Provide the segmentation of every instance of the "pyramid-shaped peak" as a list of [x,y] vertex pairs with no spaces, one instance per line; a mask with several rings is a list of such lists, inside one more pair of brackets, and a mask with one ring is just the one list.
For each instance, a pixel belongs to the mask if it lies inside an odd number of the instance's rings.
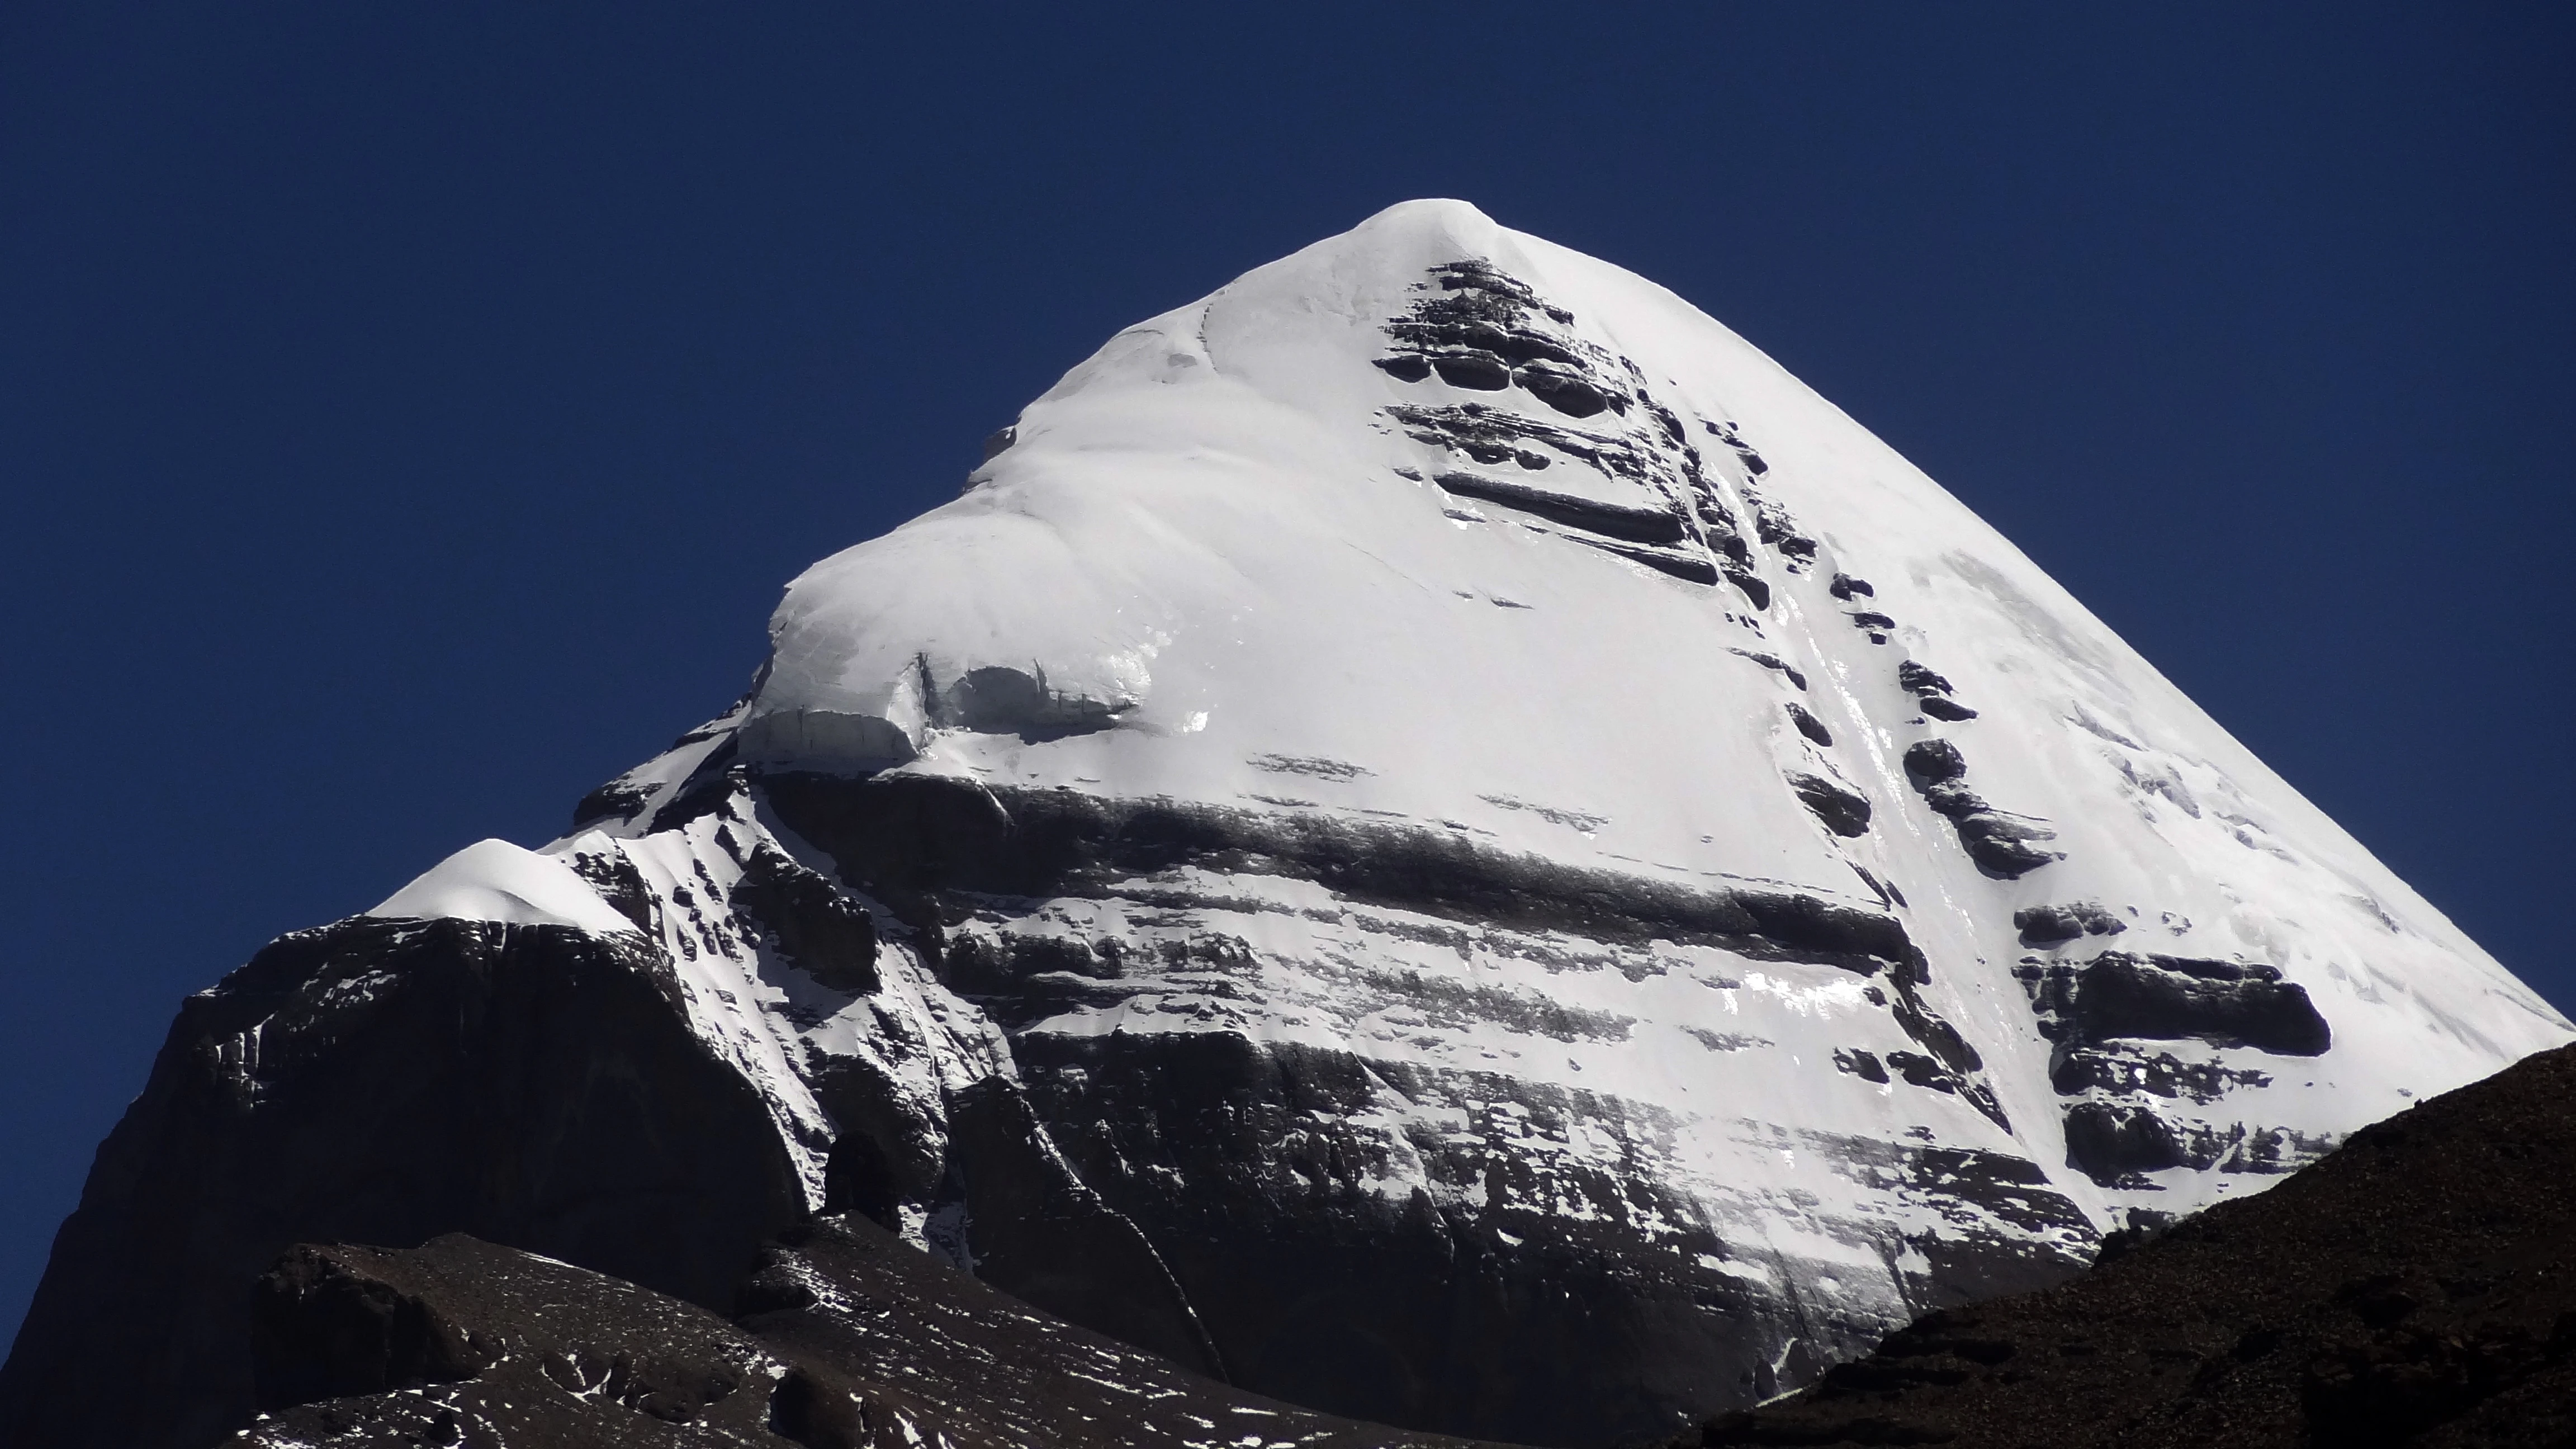
[[[2088,1216],[2192,1202],[2246,1181],[2216,1143],[2241,1127],[2283,1163],[2345,1129],[2567,1035],[2566,1023],[2243,748],[2014,547],[1880,441],[1709,316],[1643,277],[1498,224],[1466,201],[1408,200],[1117,337],[1028,409],[956,502],[820,564],[794,583],[773,622],[773,665],[733,734],[740,758],[764,772],[884,771],[1103,800],[1188,800],[1300,831],[1314,824],[1631,879],[1641,891],[1753,880],[1884,923],[1931,984],[1916,1022],[2027,997],[2032,1016],[1944,1068],[1960,1141],[1997,1131],[2037,1163],[2080,1165],[2067,1191]],[[2116,946],[2153,982],[2236,980],[2277,1014],[2212,1049],[2346,1040],[2411,1044],[2270,1096],[2253,1126],[2129,1099],[2130,1085],[2061,1091],[2077,985]],[[2097,1045],[2100,1083],[2135,1083],[2147,1069]]]
[[[747,771],[745,789],[859,882],[880,881],[953,924],[937,965],[997,1015],[1033,1094],[1101,1169],[1100,1191],[1160,1246],[1205,1221],[1269,1221],[1274,1200],[1317,1204],[1255,1290],[1171,1258],[1241,1382],[1358,1413],[1530,1442],[1584,1442],[1655,1428],[1574,1406],[1750,1400],[1792,1385],[1935,1302],[2048,1281],[2088,1258],[2100,1232],[2259,1189],[2364,1124],[2576,1033],[1957,499],[1719,323],[1657,284],[1443,200],[1406,202],[1119,335],[1026,410],[958,500],[797,579],[773,621],[774,661],[758,694],[704,746]],[[1457,1361],[1454,1265],[1476,1260],[1550,1286],[1521,1322],[1530,1342],[1640,1343],[1699,1322],[1706,1352],[1525,1364],[1509,1395],[1460,1384],[1396,1404],[1298,1378],[1257,1304],[1304,1300],[1315,1282],[1387,1284],[1292,1336],[1385,1345],[1387,1366]],[[642,771],[615,828],[661,837],[706,773],[686,759]],[[1175,1124],[1253,1120],[1191,1107],[1215,1073],[1276,1130],[1248,1144]],[[1344,1167],[1273,1183],[1248,1164],[1303,1161],[1317,1141]],[[1392,1247],[1416,1220],[1456,1254]]]

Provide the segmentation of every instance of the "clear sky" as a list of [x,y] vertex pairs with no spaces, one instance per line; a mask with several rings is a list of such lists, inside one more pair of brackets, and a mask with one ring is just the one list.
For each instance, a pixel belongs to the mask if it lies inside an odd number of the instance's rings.
[[2562,925],[2575,861],[2568,437],[2576,376],[2576,6],[2524,5],[1420,4],[1208,6],[17,3],[0,13],[0,790],[0,1332],[15,1324],[98,1141],[139,1086],[175,1008],[278,933],[359,911],[470,840],[551,838],[578,796],[732,700],[758,661],[776,590],[806,563],[952,497],[985,436],[1111,333],[1406,197],[1443,194],[1661,281],[1729,323],[1915,460],[2016,541],[2250,746],[2564,1010],[2576,1005]]

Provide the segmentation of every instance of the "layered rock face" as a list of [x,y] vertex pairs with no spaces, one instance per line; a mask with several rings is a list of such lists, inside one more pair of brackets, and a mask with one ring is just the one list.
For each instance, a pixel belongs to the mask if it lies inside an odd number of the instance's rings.
[[[200,1069],[276,999],[323,999],[341,978],[412,973],[365,933],[537,931],[625,954],[718,1096],[757,1108],[734,1150],[781,1164],[731,1217],[683,1222],[694,1252],[750,1257],[764,1218],[801,1208],[855,1211],[1029,1302],[1253,1391],[1363,1419],[1549,1445],[1659,1432],[1803,1383],[1928,1309],[2055,1281],[2088,1262],[2102,1234],[2259,1190],[2364,1124],[2576,1033],[1936,484],[1741,340],[1660,287],[1444,202],[1414,202],[1119,335],[997,435],[958,501],[819,564],[790,586],[751,694],[582,803],[571,834],[533,854],[487,841],[416,882],[266,997],[234,978],[181,1027],[121,1139],[232,1092],[258,1132],[300,1132],[303,1110]],[[43,1289],[47,1319],[177,1269],[112,1270],[108,1243],[162,1211],[103,1162]],[[317,1236],[406,1241],[391,1229],[314,1227],[285,1206],[225,1228],[226,1266]],[[132,1324],[84,1342],[218,1376],[210,1349]],[[45,1400],[33,1320],[0,1384],[0,1428]],[[224,1169],[308,1180],[301,1158],[220,1147]],[[557,1252],[525,1231],[464,1219],[422,1223]]]

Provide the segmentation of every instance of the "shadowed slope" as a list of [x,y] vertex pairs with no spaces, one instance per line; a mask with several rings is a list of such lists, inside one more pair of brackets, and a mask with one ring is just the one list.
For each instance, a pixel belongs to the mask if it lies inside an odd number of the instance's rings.
[[297,1246],[260,1284],[259,1368],[268,1417],[245,1436],[261,1449],[340,1449],[427,1441],[512,1449],[709,1445],[765,1449],[904,1449],[925,1444],[978,1449],[1299,1444],[1314,1449],[1467,1449],[1467,1442],[1339,1420],[1245,1393],[1036,1310],[936,1261],[860,1218],[839,1216],[796,1231],[770,1250],[744,1294],[738,1323],[604,1276],[454,1234],[413,1249]]
[[2115,1238],[2096,1271],[2052,1290],[1926,1315],[1867,1358],[1831,1369],[1817,1388],[1775,1405],[1720,1417],[1676,1446],[1948,1444],[1957,1449],[2153,1449],[2157,1446],[2560,1446],[2576,1443],[2576,1047],[2545,1053],[2357,1133],[2342,1149],[2263,1196],[2218,1205],[2134,1249]]

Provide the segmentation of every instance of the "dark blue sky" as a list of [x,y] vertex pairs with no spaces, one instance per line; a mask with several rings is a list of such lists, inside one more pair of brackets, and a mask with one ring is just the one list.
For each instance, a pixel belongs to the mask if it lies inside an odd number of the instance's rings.
[[1110,333],[1405,197],[1443,194],[1666,283],[1747,335],[1982,511],[2260,754],[2563,1009],[2576,1003],[2561,924],[2571,859],[2569,399],[2576,393],[2576,7],[2471,5],[1355,5],[1114,7],[19,3],[0,8],[0,745],[10,822],[0,835],[0,1326],[15,1323],[98,1140],[139,1086],[174,1008],[277,933],[357,911],[473,838],[548,839],[579,795],[730,701],[757,663],[776,590],[806,563],[952,496],[984,436]]

